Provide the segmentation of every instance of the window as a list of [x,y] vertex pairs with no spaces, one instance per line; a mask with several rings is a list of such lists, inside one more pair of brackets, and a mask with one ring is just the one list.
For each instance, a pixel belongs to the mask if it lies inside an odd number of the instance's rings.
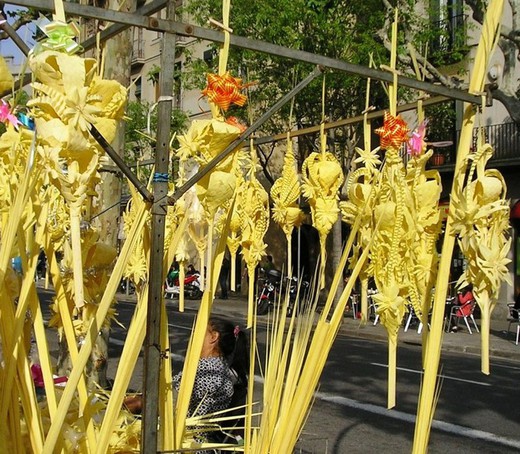
[[433,0],[430,4],[430,16],[431,20],[429,33],[430,37],[429,42],[430,54],[433,64],[438,65],[445,65],[454,63],[460,61],[467,54],[466,37],[467,32],[466,21],[466,16],[463,12],[463,3],[459,0]]
[[140,77],[139,76],[135,82],[135,90],[134,92],[136,100],[140,102],[142,98],[142,78]]

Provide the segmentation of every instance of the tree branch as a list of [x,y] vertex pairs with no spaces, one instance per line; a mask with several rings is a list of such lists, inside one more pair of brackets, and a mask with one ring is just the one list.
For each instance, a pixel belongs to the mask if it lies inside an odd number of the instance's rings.
[[[18,10],[15,15],[16,19],[10,26],[15,31],[19,30],[22,27],[33,21],[38,17],[36,11],[24,10]],[[7,18],[7,17],[13,15],[5,13],[5,4],[0,2],[0,11],[3,17]],[[0,33],[0,40],[5,40],[10,38],[6,32],[2,30]]]
[[272,144],[271,147],[269,154],[266,154],[261,146],[257,146],[257,150],[261,151],[259,152],[261,153],[257,153],[262,170],[268,182],[272,185],[274,184],[274,179],[268,169],[268,163],[273,153],[275,148],[275,144]]
[[520,125],[520,101],[517,97],[513,95],[509,95],[501,89],[492,90],[493,98],[499,101],[504,105],[508,112],[511,118],[515,123]]

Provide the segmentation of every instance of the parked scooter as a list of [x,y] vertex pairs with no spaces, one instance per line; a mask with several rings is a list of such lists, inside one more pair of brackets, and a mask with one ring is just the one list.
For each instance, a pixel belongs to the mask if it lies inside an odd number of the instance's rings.
[[257,315],[264,315],[274,308],[288,292],[289,296],[287,311],[287,315],[291,316],[294,311],[299,312],[299,301],[305,298],[308,292],[310,284],[302,279],[301,284],[297,277],[284,277],[280,271],[274,269],[265,271],[261,268],[260,272],[257,303]]
[[[184,294],[189,299],[197,299],[201,298],[203,291],[202,293],[200,282],[200,272],[195,272],[184,277]],[[179,296],[180,292],[179,278],[179,274],[178,270],[174,270],[168,274],[165,284],[165,298],[172,299]]]
[[132,280],[131,280],[127,278],[122,278],[120,282],[119,289],[120,292],[125,294],[128,295],[133,295],[135,292],[135,285]]
[[280,282],[282,275],[280,271],[274,269],[270,270],[265,270],[260,267],[258,281],[258,295],[256,303],[257,305],[257,315],[265,315],[279,302]]

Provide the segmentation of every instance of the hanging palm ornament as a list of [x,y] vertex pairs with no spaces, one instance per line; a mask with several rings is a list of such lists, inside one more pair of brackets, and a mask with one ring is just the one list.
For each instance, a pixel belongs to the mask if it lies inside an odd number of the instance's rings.
[[288,131],[287,136],[287,148],[284,159],[284,163],[280,178],[276,180],[272,187],[270,192],[273,203],[272,213],[273,219],[282,229],[285,234],[287,242],[287,273],[292,276],[292,253],[291,241],[293,229],[300,226],[303,221],[304,215],[302,211],[299,207],[299,202],[301,195],[301,187],[297,172],[292,140]]

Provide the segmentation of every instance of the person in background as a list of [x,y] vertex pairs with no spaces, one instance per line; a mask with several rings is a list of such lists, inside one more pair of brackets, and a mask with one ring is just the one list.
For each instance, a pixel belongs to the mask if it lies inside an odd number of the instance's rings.
[[[247,335],[239,326],[223,318],[211,317],[208,323],[188,410],[188,417],[201,416],[244,405],[246,400],[249,368],[249,348]],[[194,438],[199,442],[222,442],[230,432],[235,436],[243,436],[243,431],[237,427],[243,426],[244,408],[238,408],[222,416],[236,416],[236,420],[223,421],[221,425],[225,428],[237,426],[235,430],[226,430],[226,434],[218,430],[211,432],[205,430],[198,433]],[[124,402],[125,407],[134,414],[140,414],[142,410],[142,396],[128,396]],[[173,377],[174,390],[179,391],[182,377],[182,371]],[[213,451],[197,451],[198,454],[208,454]]]
[[261,267],[264,271],[265,272],[275,269],[274,263],[273,262],[273,258],[271,255],[267,255],[263,261],[261,263]]
[[472,291],[472,286],[471,284],[461,289],[461,290],[458,294],[457,298],[458,302],[458,305],[462,305],[468,302],[469,301],[474,300],[474,297]]
[[[445,306],[448,311],[448,315],[450,313],[453,306],[463,306],[467,303],[474,300],[474,296],[472,292],[472,288],[474,287],[470,284],[460,290],[457,295],[456,301],[454,304]],[[450,332],[454,333],[458,331],[458,327],[459,326],[455,325],[450,328]]]
[[228,299],[228,282],[231,262],[227,252],[227,250],[222,262],[219,278],[219,283],[221,291],[221,299]]
[[[209,321],[199,362],[188,411],[188,416],[200,416],[243,405],[246,397],[249,367],[249,351],[247,335],[239,326],[223,318],[212,317]],[[225,436],[221,431],[203,432],[197,435],[196,439],[200,442],[222,442]],[[242,408],[232,412],[237,418],[237,425],[243,417],[244,409]],[[175,389],[179,390],[182,372],[175,376],[173,380]],[[229,421],[223,421],[222,426],[227,428],[231,425]],[[235,434],[241,430],[236,429]]]
[[195,274],[198,274],[199,272],[200,271],[196,270],[193,264],[189,264],[187,268],[186,274],[187,276]]

